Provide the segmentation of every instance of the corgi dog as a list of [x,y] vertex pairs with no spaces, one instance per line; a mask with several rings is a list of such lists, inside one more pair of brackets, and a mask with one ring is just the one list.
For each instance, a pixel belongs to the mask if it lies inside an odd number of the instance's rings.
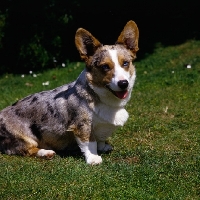
[[136,53],[138,50],[139,31],[134,21],[129,21],[124,28],[117,40],[116,45],[103,45],[89,32],[82,28],[78,29],[75,36],[75,43],[80,55],[81,59],[85,61],[86,67],[75,81],[52,90],[48,91],[44,91],[30,95],[8,107],[4,109],[0,112],[0,152],[10,155],[22,155],[41,157],[48,159],[52,159],[56,151],[64,150],[69,146],[74,144],[78,145],[85,158],[87,164],[95,165],[102,163],[102,158],[98,155],[98,151],[105,152],[112,150],[112,146],[105,142],[117,128],[124,125],[128,118],[128,114],[124,107],[130,99],[132,90],[136,76],[135,66],[131,63],[136,57]]

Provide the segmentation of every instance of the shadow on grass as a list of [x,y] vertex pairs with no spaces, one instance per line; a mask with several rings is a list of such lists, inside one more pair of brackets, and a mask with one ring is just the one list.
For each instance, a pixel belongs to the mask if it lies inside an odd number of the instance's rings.
[[[57,155],[58,155],[63,158],[69,157],[80,158],[84,157],[84,156],[79,147],[76,143],[75,145],[65,148],[64,150],[56,151]],[[98,153],[98,155],[106,154],[110,154],[112,151],[112,150],[110,151],[105,151],[107,152],[101,151],[96,152]]]

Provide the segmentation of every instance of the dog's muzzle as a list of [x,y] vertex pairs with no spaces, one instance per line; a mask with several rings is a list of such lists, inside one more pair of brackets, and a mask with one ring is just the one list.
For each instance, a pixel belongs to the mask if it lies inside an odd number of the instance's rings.
[[118,80],[118,84],[117,82],[119,89],[120,87],[121,91],[115,91],[110,88],[109,85],[106,85],[106,86],[109,90],[110,91],[118,98],[121,99],[125,99],[128,95],[128,91],[127,89],[129,84],[127,80],[120,80],[119,82]]

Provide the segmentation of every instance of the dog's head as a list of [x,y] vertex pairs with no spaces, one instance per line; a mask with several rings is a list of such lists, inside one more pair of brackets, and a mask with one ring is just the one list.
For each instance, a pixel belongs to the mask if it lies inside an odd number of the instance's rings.
[[[135,22],[129,21],[125,26],[123,30],[117,40],[116,45],[102,45],[91,33],[84,29],[80,28],[76,31],[75,40],[76,46],[80,54],[81,58],[85,61],[86,65],[87,74],[87,78],[90,84],[96,89],[98,94],[101,93],[101,97],[103,95],[102,92],[106,95],[112,96],[120,100],[129,99],[132,88],[134,83],[135,77],[135,69],[132,62],[136,57],[136,53],[139,49],[138,47],[139,31]],[[107,92],[104,91],[106,87]]]

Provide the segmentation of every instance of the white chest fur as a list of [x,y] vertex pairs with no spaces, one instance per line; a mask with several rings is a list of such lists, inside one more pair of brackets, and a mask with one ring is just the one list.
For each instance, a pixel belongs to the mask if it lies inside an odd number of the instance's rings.
[[108,106],[104,104],[100,103],[95,108],[93,116],[93,129],[95,136],[98,141],[102,141],[107,139],[106,138],[110,136],[115,129],[119,126],[123,126],[124,124],[127,120],[129,116],[127,112],[124,108],[116,108]]
[[111,124],[115,126],[123,126],[124,124],[127,120],[129,116],[127,112],[124,108],[120,108],[112,107],[106,105],[102,103],[99,103],[95,108],[94,112],[95,116],[94,121],[99,122],[99,121],[105,123]]

